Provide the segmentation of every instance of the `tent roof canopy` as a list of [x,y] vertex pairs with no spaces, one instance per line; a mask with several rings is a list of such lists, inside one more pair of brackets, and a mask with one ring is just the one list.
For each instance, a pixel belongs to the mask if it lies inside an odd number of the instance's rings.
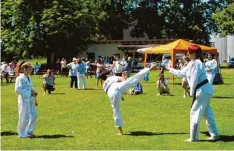
[[[173,53],[171,52],[175,51],[175,53],[186,53],[188,51],[188,47],[191,45],[197,45],[199,44],[196,44],[186,41],[182,39],[179,39],[175,41],[164,45],[162,45],[155,47],[146,50],[147,53]],[[201,47],[202,51],[212,52],[213,53],[217,53],[217,49],[215,48],[202,45],[199,45]]]

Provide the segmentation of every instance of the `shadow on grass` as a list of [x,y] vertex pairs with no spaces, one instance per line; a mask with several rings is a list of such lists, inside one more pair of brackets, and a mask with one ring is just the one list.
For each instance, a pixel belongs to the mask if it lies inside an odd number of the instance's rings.
[[170,133],[160,133],[162,132],[156,133],[144,131],[131,131],[130,134],[124,134],[124,135],[139,136],[146,136],[161,135],[174,135],[185,134],[189,134],[187,133],[172,133],[174,132]]
[[75,136],[69,136],[58,134],[54,135],[36,135],[36,137],[31,138],[34,139],[41,138],[44,139],[50,139],[63,138],[71,138]]
[[18,133],[10,131],[4,131],[6,132],[1,132],[1,136],[5,136],[18,135]]
[[53,92],[49,95],[63,95],[67,93],[59,93]]
[[87,88],[84,90],[104,90],[101,88]]
[[214,96],[213,98],[228,99],[234,99],[234,97],[230,96]]
[[[219,141],[226,142],[234,142],[234,135],[232,136],[223,135],[219,135],[219,137],[220,139],[215,141],[205,140],[199,140],[203,142],[203,141],[210,142],[215,142]],[[209,132],[201,132],[201,133],[206,135],[206,136],[210,137],[210,136]]]

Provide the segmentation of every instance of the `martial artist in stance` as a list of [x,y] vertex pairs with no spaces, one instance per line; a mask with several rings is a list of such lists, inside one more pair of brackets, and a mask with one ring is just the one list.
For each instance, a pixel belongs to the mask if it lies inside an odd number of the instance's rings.
[[19,93],[18,98],[18,110],[19,114],[18,125],[18,133],[20,138],[35,137],[34,132],[37,116],[35,97],[37,96],[37,93],[34,88],[32,82],[30,75],[32,71],[32,66],[30,62],[22,62],[17,64],[17,66],[15,70],[18,76],[16,79],[15,86],[15,92]]
[[217,62],[213,57],[212,53],[208,53],[208,60],[205,64],[205,68],[208,81],[212,84],[213,84],[213,81],[215,77],[217,70]]
[[193,96],[193,100],[192,107],[190,113],[190,138],[186,140],[184,140],[188,142],[197,141],[199,136],[199,130],[201,117],[204,116],[205,119],[208,126],[209,134],[210,132],[211,137],[208,138],[208,140],[215,140],[219,139],[213,112],[210,106],[210,101],[214,92],[212,85],[208,82],[204,65],[201,59],[200,61],[202,51],[200,47],[196,45],[192,45],[188,47],[188,56],[191,61],[189,62],[187,66],[180,70],[172,69],[174,68],[167,67],[171,73],[182,78],[186,76],[190,87],[190,95]]
[[103,85],[104,90],[107,94],[110,99],[114,115],[115,126],[117,127],[118,131],[118,135],[123,135],[122,127],[123,125],[122,118],[120,110],[120,104],[122,97],[127,89],[131,86],[135,85],[136,84],[141,80],[144,78],[145,74],[147,74],[155,65],[153,64],[152,63],[150,68],[145,68],[135,75],[127,79],[127,73],[125,72],[122,73],[122,77],[118,76],[114,76],[108,77],[105,81]]

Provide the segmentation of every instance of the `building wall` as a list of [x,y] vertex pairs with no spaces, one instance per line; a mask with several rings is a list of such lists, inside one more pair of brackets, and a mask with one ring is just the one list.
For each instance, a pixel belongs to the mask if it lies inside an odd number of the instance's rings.
[[234,36],[227,36],[227,57],[228,61],[229,59],[234,57]]
[[120,44],[92,44],[88,47],[87,51],[82,54],[79,54],[79,57],[87,57],[87,54],[90,53],[94,53],[95,57],[95,60],[98,59],[98,56],[102,56],[103,57],[107,56],[109,57],[114,55],[115,54],[120,54],[120,57],[123,57],[124,56],[124,52],[120,50],[118,50],[118,45]]
[[234,36],[228,36],[220,38],[218,34],[215,38],[215,48],[217,48],[219,53],[219,59],[220,63],[224,63],[225,61],[229,61],[230,58],[234,57]]

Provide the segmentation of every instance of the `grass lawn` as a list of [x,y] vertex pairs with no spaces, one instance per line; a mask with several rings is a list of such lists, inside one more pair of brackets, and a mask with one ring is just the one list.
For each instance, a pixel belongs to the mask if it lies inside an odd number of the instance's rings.
[[[155,81],[158,71],[150,72],[150,81],[147,83],[142,82],[144,87],[144,95],[136,96],[125,95],[125,101],[122,102],[121,107],[124,124],[123,128],[125,135],[121,136],[117,136],[117,131],[114,125],[112,109],[108,97],[102,89],[95,89],[95,79],[88,79],[87,83],[89,90],[69,90],[69,83],[70,79],[65,77],[58,77],[55,82],[56,84],[56,91],[50,95],[43,96],[42,81],[38,76],[33,76],[33,82],[39,94],[37,99],[39,104],[37,108],[39,114],[35,132],[38,137],[33,139],[19,139],[16,132],[18,111],[17,106],[17,95],[14,91],[14,83],[9,84],[3,83],[1,87],[2,94],[1,99],[1,149],[6,150],[31,150],[35,149],[42,150],[153,150],[222,150],[234,150],[234,69],[222,69],[225,84],[221,85],[214,85],[215,91],[214,97],[211,102],[221,140],[214,142],[204,141],[207,136],[207,127],[203,118],[201,122],[200,135],[200,141],[193,143],[182,142],[189,137],[189,118],[191,98],[183,98],[182,89],[180,85],[181,79],[176,79],[174,87],[170,84],[171,91],[174,96],[157,96]],[[170,77],[167,73],[165,77]]]

